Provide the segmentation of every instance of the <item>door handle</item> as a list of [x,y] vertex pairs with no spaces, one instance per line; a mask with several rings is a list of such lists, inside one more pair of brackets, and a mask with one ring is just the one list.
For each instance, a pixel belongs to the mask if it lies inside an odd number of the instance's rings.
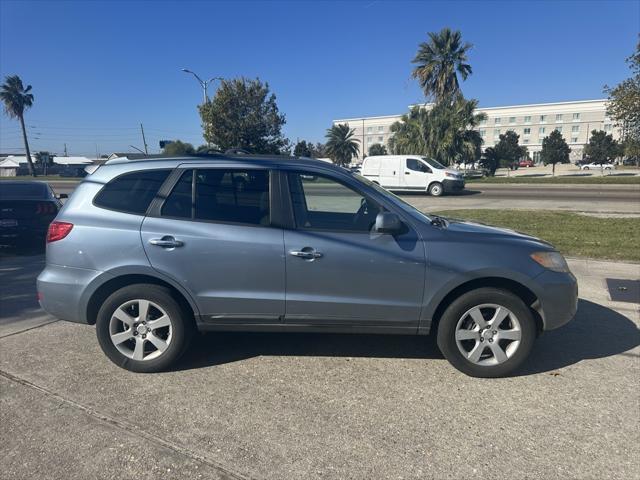
[[405,175],[410,175],[410,172],[406,171],[408,172],[405,172]]
[[183,246],[185,242],[178,240],[171,236],[164,236],[161,238],[150,239],[149,242],[152,245],[159,246],[165,248],[174,248]]
[[293,256],[307,260],[314,260],[323,256],[323,254],[309,247],[306,247],[299,251],[293,250],[289,251],[289,254]]

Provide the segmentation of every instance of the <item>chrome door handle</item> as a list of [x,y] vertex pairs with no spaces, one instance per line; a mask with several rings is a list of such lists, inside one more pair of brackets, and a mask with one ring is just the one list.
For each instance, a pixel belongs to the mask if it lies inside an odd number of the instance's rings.
[[290,255],[307,260],[312,260],[323,257],[323,254],[312,249],[305,248],[299,251],[293,250],[289,252]]
[[185,243],[170,236],[165,236],[159,239],[150,239],[149,242],[152,245],[159,246],[165,248],[174,248],[183,246]]

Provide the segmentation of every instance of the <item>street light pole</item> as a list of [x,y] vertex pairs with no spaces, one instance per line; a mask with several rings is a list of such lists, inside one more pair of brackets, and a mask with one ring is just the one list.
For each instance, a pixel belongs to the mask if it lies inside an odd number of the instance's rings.
[[213,77],[206,81],[202,80],[196,73],[186,68],[182,68],[181,70],[186,73],[192,74],[200,84],[203,90],[203,96],[204,104],[208,103],[209,99],[208,98],[208,92],[207,94],[208,85],[215,80],[223,80],[223,77]]

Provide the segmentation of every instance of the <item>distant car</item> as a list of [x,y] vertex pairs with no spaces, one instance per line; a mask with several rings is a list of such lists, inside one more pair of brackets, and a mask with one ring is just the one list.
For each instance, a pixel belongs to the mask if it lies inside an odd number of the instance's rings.
[[633,158],[628,158],[623,160],[622,163],[623,166],[636,166],[640,165],[640,159],[635,157]]
[[608,170],[612,170],[616,168],[613,164],[592,162],[592,163],[581,165],[580,169],[585,170],[599,170],[603,169]]
[[534,167],[534,163],[532,160],[528,159],[523,159],[518,162],[519,167],[524,168]]
[[50,186],[45,182],[33,181],[0,181],[0,244],[18,246],[31,246],[40,245],[44,247],[46,235],[49,225],[56,216],[61,206],[60,198],[66,198],[67,194],[56,195]]
[[87,175],[87,172],[81,167],[67,167],[60,171],[59,176],[62,177],[66,177],[81,178]]

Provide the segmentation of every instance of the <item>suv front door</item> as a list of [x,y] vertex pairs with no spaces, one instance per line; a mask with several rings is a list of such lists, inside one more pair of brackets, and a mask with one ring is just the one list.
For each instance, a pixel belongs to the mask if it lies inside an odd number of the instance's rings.
[[374,233],[372,229],[377,215],[383,207],[349,183],[329,175],[290,171],[285,175],[295,221],[295,228],[284,230],[286,261],[286,306],[285,323],[294,324],[382,326],[401,327],[417,327],[423,296],[425,272],[425,257],[423,245],[415,231],[408,224],[402,233],[395,235]]
[[267,169],[254,167],[248,168],[226,167],[198,168],[182,170],[172,190],[160,193],[166,200],[156,199],[142,225],[141,234],[143,246],[153,267],[180,284],[192,295],[198,306],[203,322],[222,324],[255,323],[279,323],[284,315],[285,301],[285,266],[283,256],[283,230],[271,226],[272,173]]

